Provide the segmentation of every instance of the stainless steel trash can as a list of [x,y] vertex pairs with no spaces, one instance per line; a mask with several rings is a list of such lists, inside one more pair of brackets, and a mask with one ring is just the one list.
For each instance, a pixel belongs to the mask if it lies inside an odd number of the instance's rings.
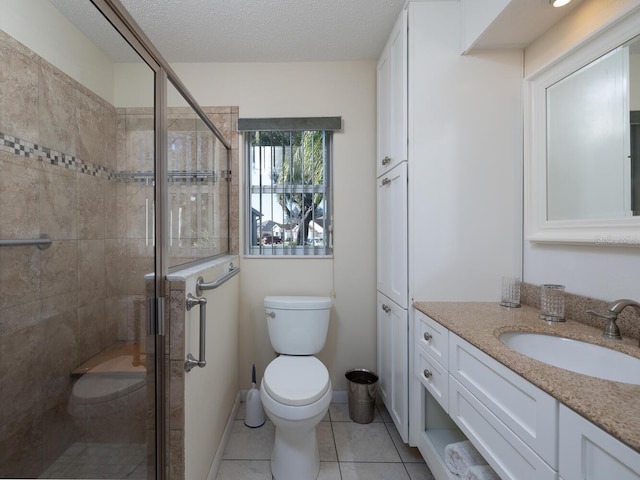
[[378,385],[378,376],[373,372],[363,369],[353,369],[346,372],[345,376],[347,381],[349,417],[356,423],[364,424],[371,423],[373,419],[375,407],[375,401]]

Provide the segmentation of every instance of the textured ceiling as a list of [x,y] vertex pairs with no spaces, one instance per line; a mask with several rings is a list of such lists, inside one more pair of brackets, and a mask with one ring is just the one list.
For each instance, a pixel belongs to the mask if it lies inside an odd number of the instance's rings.
[[[405,0],[120,0],[168,62],[274,62],[372,60],[378,59],[386,39]],[[130,61],[130,57],[121,54],[122,44],[113,39],[102,23],[97,21],[89,1],[67,0],[50,0],[67,18],[105,50],[116,61]]]

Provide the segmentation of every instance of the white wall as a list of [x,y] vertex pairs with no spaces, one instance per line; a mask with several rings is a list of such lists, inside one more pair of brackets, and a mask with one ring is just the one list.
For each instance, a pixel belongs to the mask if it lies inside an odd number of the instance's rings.
[[56,9],[47,0],[1,0],[0,28],[77,81],[113,105],[114,93],[114,64],[103,52],[78,30]]
[[[636,248],[536,245],[525,240],[523,244],[523,280],[534,284],[551,283],[566,284],[568,292],[591,296],[606,301],[626,297],[640,301],[638,282],[640,275],[640,249]],[[537,72],[613,21],[640,4],[639,0],[620,0],[614,1],[586,0],[569,15],[532,44],[525,52],[525,78]]]
[[[329,369],[334,390],[345,390],[344,371],[355,367],[375,369],[376,333],[375,183],[376,107],[375,62],[329,62],[325,63],[268,63],[172,64],[174,69],[200,105],[238,105],[240,117],[343,116],[343,131],[334,134],[334,259],[269,259],[241,258],[239,370],[240,388],[249,388],[251,365],[255,362],[260,379],[266,365],[275,357],[267,335],[263,304],[263,296],[304,294],[328,296],[335,292],[328,342],[319,357]],[[241,198],[241,211],[245,204]]]
[[412,209],[410,213],[411,249],[411,294],[417,301],[499,301],[501,275],[520,275],[522,128],[522,52],[518,50],[483,51],[460,56],[460,7],[458,2],[441,1],[412,3],[409,30],[415,46],[410,49],[410,156],[412,160],[409,174]]

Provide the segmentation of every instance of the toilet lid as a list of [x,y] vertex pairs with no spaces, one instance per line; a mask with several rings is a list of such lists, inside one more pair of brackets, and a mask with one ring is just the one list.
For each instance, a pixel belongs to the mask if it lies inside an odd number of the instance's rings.
[[329,374],[325,366],[316,358],[312,356],[291,356],[281,355],[270,363],[265,371],[261,387],[276,401],[285,405],[296,406],[308,405],[318,400],[326,393],[330,386]]
[[[117,357],[106,362],[90,370],[77,380],[73,388],[72,393],[74,401],[78,404],[95,404],[110,401],[116,398],[124,396],[146,385],[146,369],[142,366],[135,367],[131,366],[131,356],[126,357]],[[128,359],[128,371],[122,368],[123,358]]]

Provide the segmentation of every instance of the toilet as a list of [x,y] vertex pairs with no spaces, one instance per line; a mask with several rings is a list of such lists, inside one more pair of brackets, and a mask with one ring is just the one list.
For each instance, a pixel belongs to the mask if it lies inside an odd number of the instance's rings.
[[278,355],[266,368],[261,382],[260,395],[265,412],[275,427],[275,438],[271,458],[271,471],[275,480],[315,480],[319,475],[320,463],[316,433],[316,426],[327,413],[332,397],[331,383],[327,369],[314,355],[321,351],[326,341],[332,300],[328,297],[267,296],[264,300],[269,337],[272,345]]
[[68,406],[68,411],[72,418],[77,437],[85,441],[132,443],[146,442],[147,372],[143,365],[132,365],[132,357],[123,355],[107,360],[90,369],[79,378],[73,386]]

